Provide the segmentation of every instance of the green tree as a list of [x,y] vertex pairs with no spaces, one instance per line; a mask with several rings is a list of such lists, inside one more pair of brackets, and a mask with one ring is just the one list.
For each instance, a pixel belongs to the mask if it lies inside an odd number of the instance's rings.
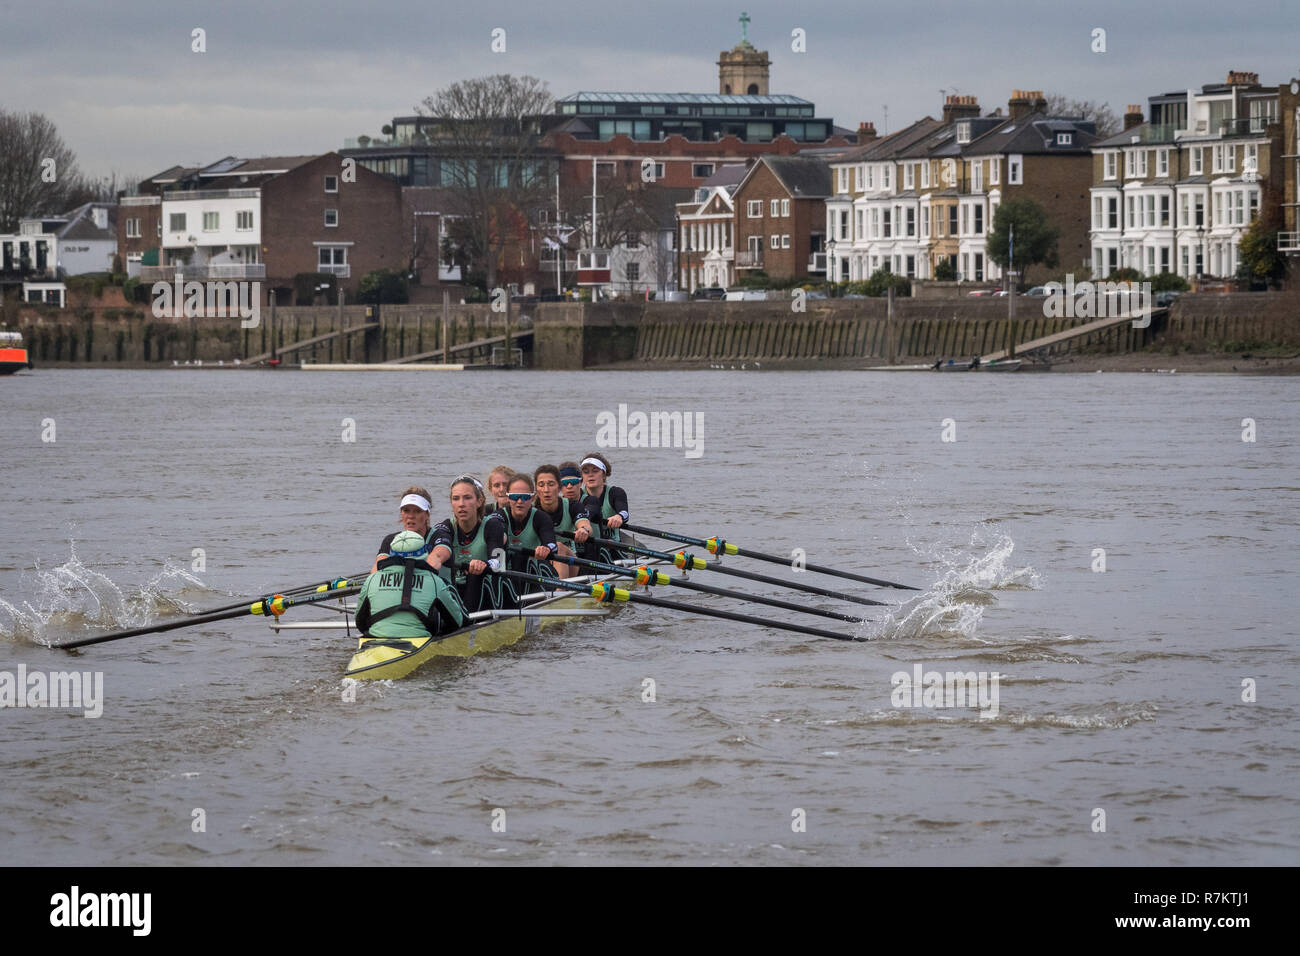
[[940,281],[956,281],[956,270],[951,260],[945,256],[935,265],[934,272],[934,279]]
[[[1058,263],[1058,244],[1060,229],[1050,223],[1043,207],[1031,199],[1018,199],[1004,202],[996,210],[986,242],[987,257],[1003,269],[1015,268],[1023,277],[1032,265],[1040,264],[1053,269]],[[1009,241],[1014,229],[1014,245]]]
[[1253,282],[1274,282],[1283,276],[1286,265],[1285,258],[1278,250],[1278,234],[1281,224],[1277,209],[1272,207],[1268,213],[1258,216],[1244,232],[1238,246],[1239,265],[1238,276]]
[[360,280],[358,296],[359,302],[367,304],[402,304],[408,301],[406,278],[400,273],[385,269],[371,271]]

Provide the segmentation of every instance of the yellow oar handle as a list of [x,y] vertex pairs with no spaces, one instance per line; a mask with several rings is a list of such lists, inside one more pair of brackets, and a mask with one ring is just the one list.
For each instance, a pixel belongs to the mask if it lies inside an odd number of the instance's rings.
[[715,536],[705,540],[705,546],[710,553],[716,554],[737,555],[739,551],[738,547],[725,541]]

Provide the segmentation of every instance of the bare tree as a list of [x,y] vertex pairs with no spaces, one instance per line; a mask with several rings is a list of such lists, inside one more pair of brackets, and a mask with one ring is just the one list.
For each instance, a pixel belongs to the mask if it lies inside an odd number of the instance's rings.
[[524,241],[527,237],[515,236],[522,211],[525,223],[531,210],[545,202],[549,183],[548,164],[538,145],[542,131],[542,119],[553,110],[553,99],[544,82],[534,77],[502,74],[458,82],[424,99],[416,112],[434,120],[423,132],[439,149],[450,214],[463,217],[470,240],[466,245],[481,254],[489,290],[496,285],[498,264],[509,240]]
[[20,219],[64,212],[83,194],[85,185],[77,166],[75,154],[60,137],[54,124],[41,113],[18,114],[0,110],[0,232],[15,232]]
[[1069,98],[1063,94],[1053,93],[1044,96],[1047,102],[1046,113],[1051,116],[1074,116],[1093,121],[1096,126],[1096,133],[1102,139],[1120,131],[1120,121],[1107,102],[1099,103],[1095,101],[1074,99]]

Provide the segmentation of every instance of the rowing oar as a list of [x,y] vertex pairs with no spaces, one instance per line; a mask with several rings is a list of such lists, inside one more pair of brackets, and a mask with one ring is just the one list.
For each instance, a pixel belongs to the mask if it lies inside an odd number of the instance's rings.
[[[615,574],[635,578],[638,584],[676,586],[700,592],[718,595],[803,613],[811,614],[853,623],[862,623],[862,618],[839,612],[810,607],[784,601],[674,578],[662,572],[645,567],[632,569],[572,556],[554,555],[549,559],[574,566],[588,567],[607,574]],[[512,551],[531,554],[531,549],[511,548]]]
[[816,628],[786,623],[744,614],[677,603],[632,592],[599,582],[589,585],[574,584],[562,579],[511,571],[497,571],[496,574],[533,582],[541,582],[548,586],[557,586],[585,594],[600,602],[617,601],[639,603],[669,609],[786,630],[798,633],[844,641],[865,641],[865,638],[840,634]]
[[[621,526],[632,532],[647,534],[687,544],[705,548],[715,555],[720,553],[752,558],[789,566],[793,565],[792,559],[742,548],[717,537],[706,539],[700,539],[632,524],[625,523]],[[919,590],[914,587],[809,563],[804,563],[799,566],[806,570],[896,589]]]
[[[278,593],[288,597],[300,596],[303,592],[322,593],[329,591],[336,591],[349,587],[362,584],[370,572],[366,571],[344,578],[336,578],[320,583],[315,583],[282,590]],[[249,598],[229,604],[196,612],[195,615],[204,615],[213,614],[249,606]]]
[[586,540],[610,547],[649,557],[655,557],[671,562],[674,566],[684,570],[701,570],[714,572],[856,603],[875,606],[887,606],[887,602],[882,602],[807,584],[797,583],[766,575],[712,563],[684,552],[663,552],[592,536]]
[[62,649],[68,649],[146,634],[160,632],[248,615],[270,614],[277,617],[289,607],[354,594],[361,590],[361,585],[351,585],[346,587],[296,598],[280,595],[268,596],[248,605],[235,609],[182,618],[156,625],[115,632],[59,644],[53,646]]

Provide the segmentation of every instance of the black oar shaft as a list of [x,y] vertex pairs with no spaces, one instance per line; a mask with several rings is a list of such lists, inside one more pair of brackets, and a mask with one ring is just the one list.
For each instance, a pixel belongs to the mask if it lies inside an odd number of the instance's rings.
[[[918,590],[913,587],[825,566],[805,562],[798,566],[805,570],[840,577],[880,586],[899,589]],[[710,541],[624,522],[623,527],[632,532],[646,534],[700,547],[711,548]],[[792,567],[794,563],[792,559],[743,548],[728,542],[722,543],[733,549],[736,555]]]
[[[623,591],[627,601],[690,613],[780,629],[811,636],[815,636],[844,641],[865,641],[865,638],[841,634],[817,628],[787,623],[734,612],[677,603],[633,592]],[[535,581],[544,580],[549,584],[588,594],[592,591],[589,586],[570,585],[563,579],[545,578],[541,576],[511,571],[500,571],[493,573],[524,580]]]
[[[853,623],[861,623],[863,619],[849,614],[809,607],[785,601],[713,586],[678,578],[674,579],[665,575],[666,581],[660,582],[668,585],[779,608]],[[556,555],[549,559],[575,566],[589,567],[608,574],[616,574],[629,577],[637,577],[637,571],[583,558]],[[517,551],[531,553],[524,549],[512,549]],[[654,569],[649,569],[650,573],[656,573]]]
[[[53,646],[62,649],[70,649],[152,633],[156,633],[253,614],[265,614],[264,599],[244,604],[240,608],[197,616],[186,617],[156,625],[109,633],[62,643]],[[358,585],[298,598],[284,598],[283,603],[285,608],[327,599],[355,594],[362,588]],[[253,609],[263,605],[261,610]]]
[[[703,570],[760,582],[855,603],[873,606],[887,606],[887,602],[883,602],[807,584],[793,582],[771,576],[713,563],[707,563],[693,570]],[[598,537],[592,536],[588,540],[610,547],[650,557],[655,557],[670,561],[676,557],[673,553],[658,551]]]
[[[325,581],[321,581],[288,589],[283,589],[278,592],[287,597],[301,594],[305,592],[313,593],[322,588],[338,589],[334,585],[342,579],[343,586],[348,586],[357,581],[362,581],[370,573],[366,571],[340,579],[332,579]],[[259,598],[250,598],[244,600],[195,612],[195,616],[213,614],[240,608],[246,608]]]

